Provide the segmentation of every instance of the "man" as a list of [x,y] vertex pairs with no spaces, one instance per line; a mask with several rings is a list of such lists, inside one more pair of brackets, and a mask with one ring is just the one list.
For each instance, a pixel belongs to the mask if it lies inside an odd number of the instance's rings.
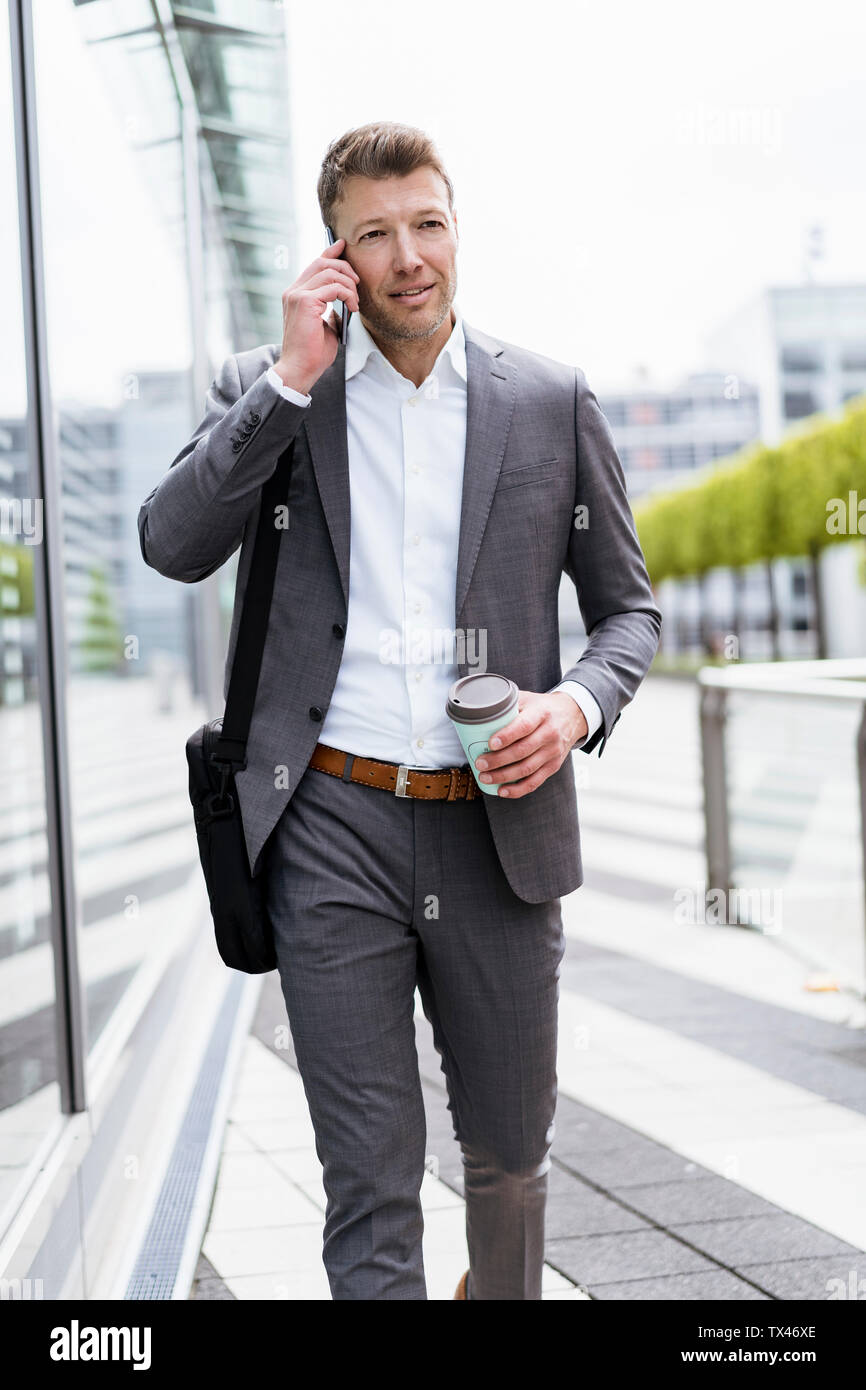
[[[296,442],[288,509],[245,767],[236,776],[251,869],[264,874],[285,1002],[322,1165],[327,1201],[323,1255],[334,1299],[425,1299],[420,1191],[425,1165],[426,1128],[414,1036],[414,993],[417,986],[443,1064],[454,1128],[462,1149],[470,1266],[454,1297],[488,1300],[540,1299],[547,1181],[556,1095],[556,1010],[563,935],[559,898],[583,882],[571,749],[600,750],[643,679],[657,647],[660,624],[610,431],[582,371],[493,338],[465,322],[455,304],[458,234],[451,182],[428,136],[410,127],[378,122],[349,132],[328,147],[317,186],[321,213],[336,238],[283,295],[283,342],[229,356],[210,389],[205,417],[138,514],[142,554],[159,572],[183,582],[201,581],[242,545],[226,671],[227,687],[263,487],[289,440]],[[520,687],[519,711],[476,767],[497,795],[480,793],[444,706],[451,682],[475,669],[501,673]],[[563,569],[574,582],[589,641],[579,660],[561,678],[557,599]],[[352,314],[345,348],[338,335],[335,301]]]

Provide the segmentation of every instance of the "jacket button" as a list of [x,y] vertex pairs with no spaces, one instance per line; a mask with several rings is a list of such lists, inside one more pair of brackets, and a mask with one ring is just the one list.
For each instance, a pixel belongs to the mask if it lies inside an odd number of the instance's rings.
[[323,718],[323,711],[318,707],[314,706],[309,708],[309,717],[315,722],[321,722]]
[[338,623],[334,623],[332,627],[332,632],[335,637],[341,639],[345,637],[345,627]]
[[243,441],[233,441],[232,446],[232,451],[238,453],[243,446]]

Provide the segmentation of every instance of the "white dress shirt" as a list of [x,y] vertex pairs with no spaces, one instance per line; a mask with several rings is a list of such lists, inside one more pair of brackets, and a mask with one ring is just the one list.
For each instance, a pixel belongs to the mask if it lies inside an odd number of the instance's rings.
[[[460,675],[456,658],[463,642],[470,673],[484,654],[483,635],[454,633],[457,561],[466,435],[467,367],[462,317],[456,303],[454,328],[421,387],[401,375],[381,352],[357,313],[350,318],[345,366],[350,498],[350,587],[343,657],[319,741],[353,754],[424,767],[463,765],[467,758],[445,709],[449,688]],[[601,711],[591,693],[574,680],[555,686],[576,700],[588,723],[588,739],[602,723]],[[266,373],[270,384],[286,398],[307,407],[312,398],[286,386],[272,368]]]

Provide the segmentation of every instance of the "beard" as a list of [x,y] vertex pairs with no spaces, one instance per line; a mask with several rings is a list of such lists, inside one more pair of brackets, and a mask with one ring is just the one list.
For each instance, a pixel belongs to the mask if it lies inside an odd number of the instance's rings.
[[434,300],[421,311],[402,318],[398,309],[391,307],[392,301],[386,296],[384,302],[371,298],[364,290],[359,290],[359,307],[361,315],[375,335],[381,339],[395,341],[421,340],[434,336],[449,314],[457,286],[456,268],[451,266],[447,285],[436,283]]

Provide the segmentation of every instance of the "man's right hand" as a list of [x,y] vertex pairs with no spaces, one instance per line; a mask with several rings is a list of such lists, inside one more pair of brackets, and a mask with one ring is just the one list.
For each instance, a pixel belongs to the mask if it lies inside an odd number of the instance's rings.
[[357,287],[360,276],[340,254],[345,247],[345,239],[339,238],[308,266],[282,296],[283,318],[283,339],[280,357],[274,364],[274,369],[286,385],[303,394],[309,394],[313,384],[334,361],[339,343],[339,322],[334,308],[326,320],[323,316],[326,305],[340,298],[352,313],[359,310]]

